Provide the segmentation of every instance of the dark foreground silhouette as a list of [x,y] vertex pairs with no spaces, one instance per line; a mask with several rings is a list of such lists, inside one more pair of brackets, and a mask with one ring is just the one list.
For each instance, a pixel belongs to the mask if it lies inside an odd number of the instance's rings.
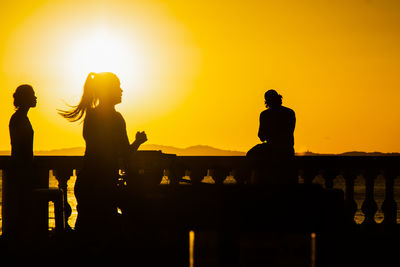
[[294,132],[296,120],[295,114],[292,109],[282,106],[282,96],[278,94],[275,90],[268,90],[265,94],[265,102],[267,109],[260,114],[260,122],[258,136],[263,143],[257,145],[247,152],[247,157],[249,158],[251,166],[259,170],[259,175],[254,177],[253,182],[259,184],[295,184],[297,181],[297,175],[294,168]]

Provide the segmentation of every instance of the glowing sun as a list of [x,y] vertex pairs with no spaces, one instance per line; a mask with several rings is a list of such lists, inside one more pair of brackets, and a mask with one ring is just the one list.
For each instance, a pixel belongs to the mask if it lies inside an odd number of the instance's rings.
[[129,35],[125,34],[105,28],[88,30],[79,34],[72,42],[68,60],[70,63],[70,70],[79,77],[86,75],[91,72],[112,72],[126,82],[129,80],[131,85],[140,85],[140,81],[145,74],[146,64],[143,49]]

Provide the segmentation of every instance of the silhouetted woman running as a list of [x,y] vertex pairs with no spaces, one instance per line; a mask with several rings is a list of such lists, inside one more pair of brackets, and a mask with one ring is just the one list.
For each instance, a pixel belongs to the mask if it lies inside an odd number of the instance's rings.
[[71,121],[77,121],[83,119],[83,136],[86,143],[86,148],[82,168],[78,174],[74,190],[77,201],[78,216],[75,227],[80,231],[94,234],[116,225],[117,209],[116,199],[117,181],[120,167],[118,162],[127,162],[131,153],[137,151],[138,147],[147,140],[145,132],[137,132],[135,141],[130,145],[127,134],[125,121],[120,113],[115,110],[115,106],[121,102],[122,92],[119,78],[113,73],[107,72],[103,73],[90,73],[85,82],[81,99],[78,105],[69,111],[59,111],[60,115]]

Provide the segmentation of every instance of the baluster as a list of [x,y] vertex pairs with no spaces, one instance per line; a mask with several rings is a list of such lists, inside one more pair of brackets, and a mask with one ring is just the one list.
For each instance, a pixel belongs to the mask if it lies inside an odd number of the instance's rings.
[[233,175],[235,179],[238,184],[250,183],[251,170],[248,164],[247,165],[247,161],[244,160],[236,166],[235,167],[233,171]]
[[263,174],[264,170],[263,161],[259,159],[253,159],[247,159],[247,168],[249,168],[249,177],[247,181],[250,184],[256,184],[261,183],[259,182],[263,180]]
[[371,226],[376,225],[375,216],[376,211],[377,212],[378,208],[377,204],[374,199],[374,184],[377,174],[376,170],[372,170],[370,169],[365,171],[364,170],[363,175],[365,180],[366,188],[365,195],[365,199],[362,205],[361,209],[365,216],[365,219],[362,224],[367,226]]
[[301,175],[303,179],[305,184],[312,184],[312,183],[318,172],[319,171],[315,168],[306,168],[301,171]]
[[63,191],[64,201],[64,214],[65,226],[67,230],[70,230],[71,228],[68,223],[68,220],[72,213],[72,209],[69,203],[68,202],[68,181],[73,174],[73,169],[67,168],[58,168],[54,170],[53,169],[53,173],[58,182],[58,187]]
[[[33,220],[33,228],[38,236],[47,234],[49,218],[48,213],[48,202],[43,201],[35,202],[35,214],[33,214],[34,219]],[[36,170],[35,185],[36,189],[47,189],[49,186],[49,168],[38,165]]]
[[383,174],[384,174],[385,180],[385,197],[384,201],[382,205],[382,210],[384,214],[384,219],[382,223],[386,226],[391,226],[396,225],[397,215],[397,204],[394,197],[394,181],[396,177],[396,174],[391,170],[385,170]]
[[207,168],[205,167],[192,167],[190,171],[190,178],[193,186],[194,185],[200,184],[203,179],[207,174]]
[[299,168],[298,167],[297,174],[297,183],[299,184],[303,184],[305,183],[304,178],[304,174],[303,169]]
[[186,170],[185,167],[175,164],[171,166],[168,173],[168,177],[172,186],[178,185],[181,180],[185,175]]
[[220,167],[216,167],[212,169],[211,170],[211,174],[210,174],[213,178],[216,184],[220,185],[224,183],[223,182],[229,174],[229,172],[227,168]]
[[[162,185],[169,185],[171,182],[171,173],[170,169],[164,169],[163,173],[163,177],[160,183]],[[166,177],[168,178],[165,178]]]
[[346,221],[351,225],[355,225],[356,223],[354,219],[354,217],[358,207],[354,197],[354,181],[357,175],[354,171],[351,171],[347,170],[343,172],[343,177],[345,180],[345,202],[344,200],[345,207],[345,211]]
[[[163,172],[163,177],[161,183],[166,184],[174,184],[174,181],[172,181],[173,176],[173,170],[176,163],[176,156],[167,156],[163,155],[165,156],[162,162]],[[169,179],[165,180],[164,179],[165,175]]]
[[329,189],[333,189],[334,181],[338,174],[338,170],[334,169],[327,169],[323,170],[322,174],[324,178],[325,182],[325,188]]
[[39,166],[36,171],[37,173],[37,177],[34,178],[36,178],[35,185],[36,188],[49,188],[49,176],[50,178],[49,171],[50,171],[49,168],[45,167]]
[[237,184],[245,184],[249,183],[250,179],[250,174],[251,176],[250,170],[246,168],[236,168],[235,170],[234,168],[232,175],[233,175],[235,180],[236,180]]
[[326,179],[322,172],[318,173],[315,177],[312,182],[314,184],[318,184],[325,188],[326,186]]
[[227,177],[223,180],[223,184],[232,185],[232,184],[236,184],[238,183],[237,180],[236,180],[234,175],[235,171],[233,170],[229,171],[228,172],[228,173]]

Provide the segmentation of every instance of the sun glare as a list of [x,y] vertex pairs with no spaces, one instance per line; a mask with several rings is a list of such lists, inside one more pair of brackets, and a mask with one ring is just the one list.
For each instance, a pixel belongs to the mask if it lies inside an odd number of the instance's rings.
[[145,68],[146,62],[142,48],[130,38],[124,34],[112,31],[106,28],[92,29],[82,33],[73,40],[70,53],[68,59],[70,71],[73,72],[75,77],[82,81],[82,75],[86,75],[91,72],[112,72],[118,75],[124,84],[128,83],[132,86],[136,87],[140,87],[146,74]]

